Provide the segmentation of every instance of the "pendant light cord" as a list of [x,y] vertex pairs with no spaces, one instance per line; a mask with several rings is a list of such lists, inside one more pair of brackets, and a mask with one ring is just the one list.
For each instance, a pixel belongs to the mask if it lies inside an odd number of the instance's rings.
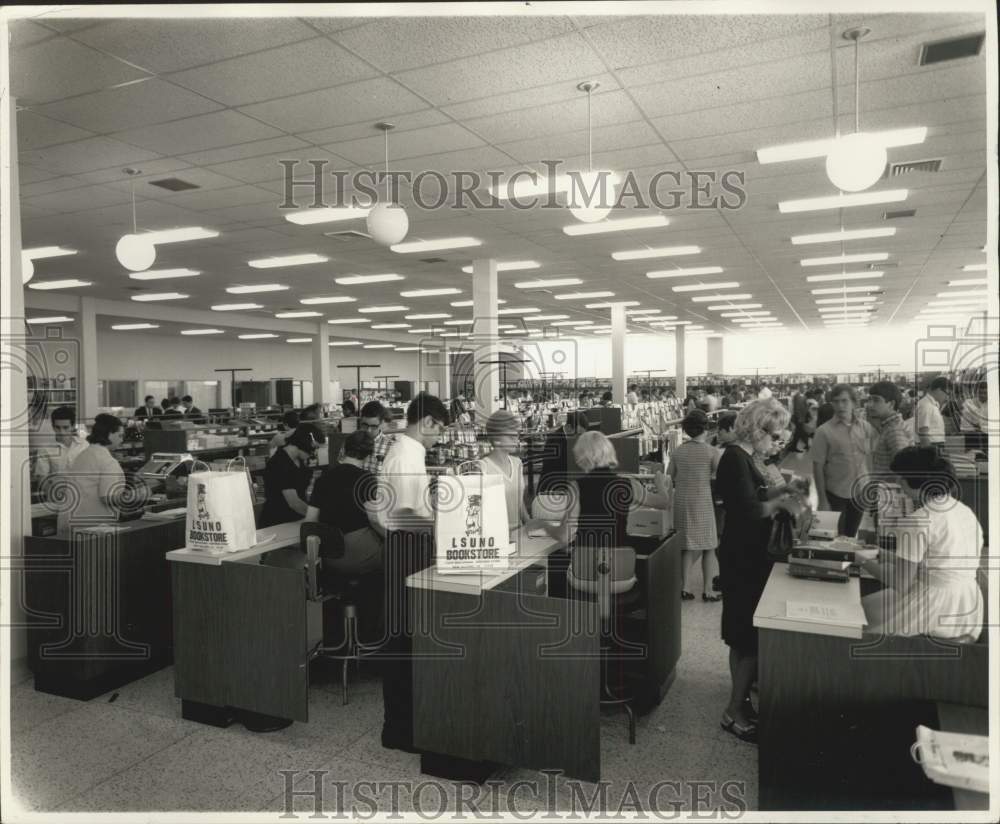
[[855,133],[860,133],[860,43],[861,37],[855,38]]
[[132,207],[133,227],[133,234],[137,234],[137,226],[136,209],[134,185],[134,179],[130,180],[131,198]]
[[588,89],[588,157],[589,171],[593,173],[592,150],[592,126],[591,103],[592,89]]
[[389,161],[388,138],[388,128],[384,132],[385,163],[385,174],[386,196],[386,201],[389,202]]

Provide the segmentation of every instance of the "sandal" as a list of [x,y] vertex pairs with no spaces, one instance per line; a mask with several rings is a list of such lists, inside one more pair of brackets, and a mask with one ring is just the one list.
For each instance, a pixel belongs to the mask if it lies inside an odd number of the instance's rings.
[[702,597],[703,602],[718,602],[722,600],[722,596],[717,594],[710,595],[703,592]]
[[686,591],[682,590],[681,595],[682,600],[694,600],[695,598],[694,594]]
[[757,743],[757,727],[755,723],[749,723],[745,725],[739,724],[726,712],[723,716],[720,722],[720,726],[723,730],[748,743]]

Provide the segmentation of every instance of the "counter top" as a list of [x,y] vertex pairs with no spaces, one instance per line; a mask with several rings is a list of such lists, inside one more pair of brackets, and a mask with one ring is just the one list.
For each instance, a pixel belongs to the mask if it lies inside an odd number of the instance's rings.
[[513,540],[515,552],[508,556],[508,567],[503,570],[487,570],[478,572],[457,574],[439,572],[436,565],[427,568],[408,577],[407,586],[411,588],[450,592],[462,594],[477,594],[494,588],[530,566],[543,560],[562,546],[561,542],[550,537],[529,537],[526,530],[522,529],[515,533]]
[[[867,621],[861,604],[860,579],[853,576],[845,583],[795,578],[787,573],[787,563],[775,563],[754,615],[754,627],[805,633],[861,639]],[[826,617],[807,619],[799,616],[789,617],[788,603],[814,606],[829,613]]]
[[185,548],[173,550],[165,553],[168,561],[220,566],[224,562],[242,562],[257,558],[266,552],[292,546],[297,546],[300,541],[300,528],[303,521],[299,520],[270,527],[257,531],[256,536],[257,543],[251,548],[234,552],[217,553],[204,550]]

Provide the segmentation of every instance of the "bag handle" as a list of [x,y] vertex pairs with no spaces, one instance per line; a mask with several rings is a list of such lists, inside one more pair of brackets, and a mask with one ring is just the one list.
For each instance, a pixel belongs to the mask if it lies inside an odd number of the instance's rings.
[[[199,459],[195,459],[192,464],[191,471],[190,475],[197,471],[211,471],[211,467],[205,462]],[[198,470],[199,465],[205,468],[202,470]]]
[[229,460],[226,465],[226,470],[229,472],[233,464],[238,462],[241,464],[241,468],[245,471],[247,470],[247,465],[246,460],[244,456],[241,455],[236,457]]
[[918,741],[913,743],[910,748],[910,755],[913,761],[918,764],[923,765],[921,742]]

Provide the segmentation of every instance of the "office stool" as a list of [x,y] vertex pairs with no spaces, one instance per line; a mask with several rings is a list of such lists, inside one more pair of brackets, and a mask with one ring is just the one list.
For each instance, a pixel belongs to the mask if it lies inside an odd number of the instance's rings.
[[635,571],[635,550],[629,547],[596,547],[576,545],[566,578],[571,590],[597,600],[601,624],[601,707],[623,707],[628,717],[630,745],[636,744],[636,730],[635,713],[630,703],[636,699],[634,694],[615,694],[611,687],[608,666],[613,659],[623,660],[623,656],[614,656],[614,631],[616,624],[612,619],[626,614],[629,607],[639,601]]
[[342,558],[344,554],[344,542],[342,532],[328,525],[316,522],[302,523],[300,530],[300,539],[306,555],[306,573],[307,593],[309,600],[325,604],[336,601],[342,612],[343,639],[337,646],[328,646],[322,642],[310,653],[310,659],[321,658],[341,662],[342,700],[343,705],[349,704],[348,669],[351,660],[359,664],[362,658],[375,652],[377,648],[360,642],[358,635],[357,594],[361,584],[361,576],[338,576],[322,570],[322,560]]

